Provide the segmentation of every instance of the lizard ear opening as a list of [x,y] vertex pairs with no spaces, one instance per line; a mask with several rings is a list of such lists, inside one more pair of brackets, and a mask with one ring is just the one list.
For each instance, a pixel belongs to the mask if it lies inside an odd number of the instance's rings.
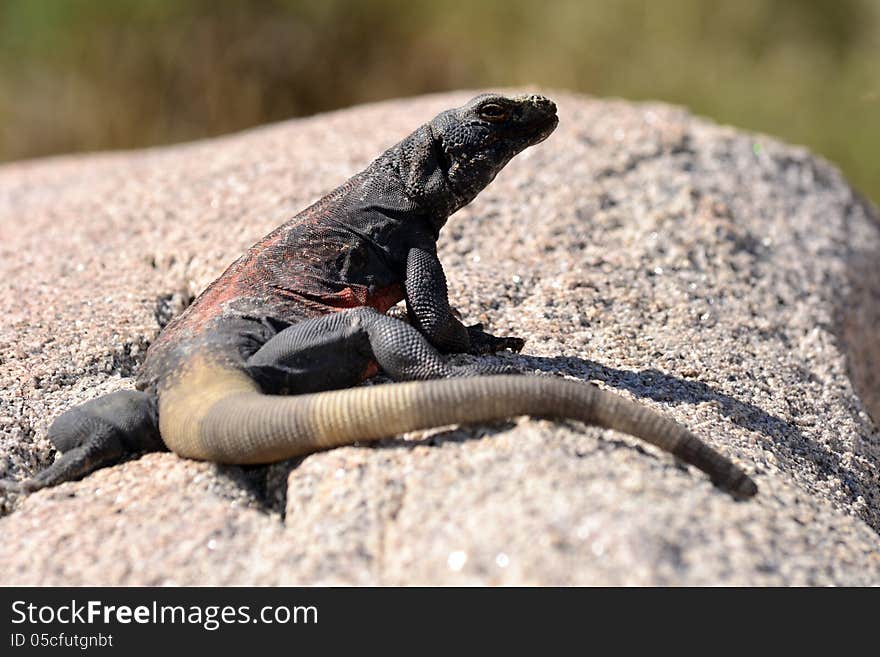
[[448,174],[452,166],[451,160],[444,146],[443,141],[441,136],[435,135],[432,141],[432,148],[434,157],[442,174],[447,183],[449,182]]

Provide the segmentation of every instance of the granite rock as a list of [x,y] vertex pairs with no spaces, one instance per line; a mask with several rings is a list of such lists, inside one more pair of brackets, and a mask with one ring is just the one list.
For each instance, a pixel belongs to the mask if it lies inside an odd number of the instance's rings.
[[[449,428],[321,453],[263,468],[222,467],[154,453],[26,498],[0,493],[0,584],[649,584],[880,585],[880,332],[880,229],[875,208],[856,194],[833,166],[801,148],[711,123],[669,105],[614,102],[548,91],[560,107],[561,126],[547,142],[520,155],[476,201],[451,218],[439,245],[454,305],[470,320],[486,322],[493,332],[527,337],[524,353],[495,357],[523,369],[595,382],[677,419],[753,473],[761,491],[752,501],[738,503],[709,484],[704,475],[627,436],[590,427],[521,418],[485,427]],[[132,386],[132,377],[160,326],[260,236],[351,175],[434,113],[470,97],[461,92],[367,105],[191,144],[140,151],[57,158],[0,165],[0,476],[21,478],[53,460],[46,429],[56,414],[91,397]]]

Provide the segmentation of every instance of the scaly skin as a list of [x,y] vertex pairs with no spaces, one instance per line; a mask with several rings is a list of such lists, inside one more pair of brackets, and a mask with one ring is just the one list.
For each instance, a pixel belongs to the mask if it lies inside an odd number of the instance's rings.
[[[123,390],[66,411],[51,425],[50,438],[64,455],[49,468],[18,486],[30,491],[81,476],[134,452],[169,448],[181,456],[225,463],[266,463],[327,448],[443,425],[491,421],[521,415],[571,419],[631,433],[706,471],[714,483],[738,497],[751,497],[758,488],[744,472],[681,426],[644,407],[590,385],[552,378],[508,375],[504,368],[482,365],[452,366],[442,353],[486,353],[523,347],[520,338],[491,336],[478,326],[464,327],[449,306],[444,272],[435,252],[439,232],[450,215],[471,201],[518,152],[547,138],[557,125],[555,104],[540,95],[506,97],[484,93],[462,107],[443,112],[376,159],[368,168],[261,240],[206,289],[186,311],[164,329],[150,347],[137,385],[141,392]],[[347,389],[381,370],[401,383]],[[408,323],[383,314],[405,298]]]

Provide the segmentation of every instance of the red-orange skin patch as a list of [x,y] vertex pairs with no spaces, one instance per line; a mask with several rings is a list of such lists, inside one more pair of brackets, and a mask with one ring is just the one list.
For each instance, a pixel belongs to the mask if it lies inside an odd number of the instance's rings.
[[339,307],[346,308],[350,308],[366,306],[371,307],[383,314],[404,298],[404,289],[402,284],[397,283],[377,291],[372,294],[366,294],[362,287],[358,292],[352,288],[347,288],[340,293],[347,304]]
[[[351,288],[346,288],[337,297],[349,305],[337,305],[341,309],[368,306],[384,314],[404,297],[403,285],[395,284],[370,295],[361,295]],[[375,376],[380,370],[379,364],[375,361],[370,361],[361,375],[361,381]]]
[[379,364],[375,361],[370,361],[361,376],[361,381],[365,380],[374,376],[379,372]]
[[[333,211],[351,190],[360,190],[365,178],[359,175],[273,231],[255,244],[204,291],[185,312],[165,327],[152,344],[145,363],[145,380],[158,379],[174,369],[182,355],[173,351],[176,345],[186,345],[186,358],[203,344],[215,349],[226,341],[233,361],[240,346],[232,335],[213,341],[212,332],[224,330],[224,317],[234,322],[241,317],[265,317],[293,323],[352,308],[370,307],[383,314],[405,297],[403,281],[391,282],[398,274],[380,263],[375,271],[361,270],[346,256],[357,252],[358,238],[339,226]],[[364,371],[364,379],[373,376],[380,368],[372,362]],[[375,280],[375,287],[364,283]]]

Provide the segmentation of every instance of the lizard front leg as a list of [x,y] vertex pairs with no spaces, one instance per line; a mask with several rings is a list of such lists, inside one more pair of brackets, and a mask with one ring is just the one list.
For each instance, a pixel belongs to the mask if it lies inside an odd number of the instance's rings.
[[446,279],[441,263],[434,252],[417,247],[409,250],[406,265],[405,294],[407,309],[412,325],[422,333],[430,343],[442,352],[480,354],[492,353],[505,349],[520,351],[525,341],[516,337],[497,337],[483,331],[480,324],[465,326],[456,317],[449,305]]

